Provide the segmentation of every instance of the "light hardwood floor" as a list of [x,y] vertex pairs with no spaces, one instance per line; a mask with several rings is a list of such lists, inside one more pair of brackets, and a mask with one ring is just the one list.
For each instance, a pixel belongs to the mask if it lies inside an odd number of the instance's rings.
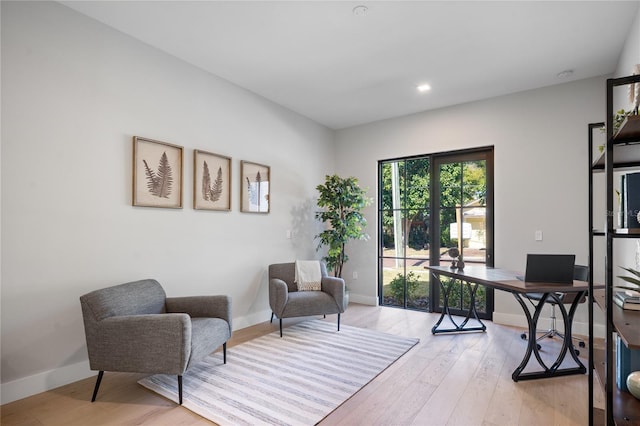
[[[432,335],[430,331],[439,315],[405,310],[352,304],[342,317],[342,324],[373,329],[394,334],[420,338],[420,343],[322,421],[321,425],[511,425],[584,425],[588,423],[587,376],[572,376],[514,383],[510,375],[521,360],[527,343],[520,339],[521,329],[487,323],[487,333]],[[83,380],[40,394],[1,406],[1,422],[2,426],[191,425],[208,425],[212,423],[137,384],[142,375],[106,372],[96,402],[89,402],[96,377]],[[276,330],[276,321],[271,325],[269,321],[235,332],[229,344],[233,346]],[[551,353],[560,347],[556,339],[545,339],[543,353]],[[306,318],[285,320],[285,325],[291,325]],[[604,405],[597,385],[598,405]],[[581,356],[585,365],[587,349]],[[335,314],[325,320],[335,322]]]

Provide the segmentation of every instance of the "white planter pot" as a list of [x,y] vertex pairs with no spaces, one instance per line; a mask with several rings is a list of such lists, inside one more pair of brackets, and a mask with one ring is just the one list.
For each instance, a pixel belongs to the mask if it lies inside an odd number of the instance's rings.
[[627,378],[627,386],[629,391],[635,398],[640,399],[640,371],[636,371],[629,374]]

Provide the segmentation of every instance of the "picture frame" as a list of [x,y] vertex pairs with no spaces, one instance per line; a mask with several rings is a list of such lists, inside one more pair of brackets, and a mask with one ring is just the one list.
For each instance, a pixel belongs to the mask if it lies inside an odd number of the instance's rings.
[[194,209],[199,210],[231,211],[231,185],[232,159],[229,157],[201,150],[194,150]]
[[241,212],[250,213],[261,213],[266,214],[270,212],[270,166],[242,160],[241,165]]
[[133,141],[133,177],[132,206],[138,206],[182,209],[183,204],[183,147],[165,142],[134,136]]

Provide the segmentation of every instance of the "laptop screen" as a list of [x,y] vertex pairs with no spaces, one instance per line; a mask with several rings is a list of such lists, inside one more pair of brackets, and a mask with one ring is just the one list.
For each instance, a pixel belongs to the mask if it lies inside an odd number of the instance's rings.
[[565,284],[573,282],[575,259],[575,255],[561,254],[528,254],[526,269],[524,280],[528,282],[560,283]]

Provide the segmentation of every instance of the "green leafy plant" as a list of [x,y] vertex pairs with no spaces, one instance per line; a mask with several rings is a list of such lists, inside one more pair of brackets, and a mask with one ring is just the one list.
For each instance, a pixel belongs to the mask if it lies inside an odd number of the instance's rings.
[[626,117],[632,114],[632,111],[625,111],[624,109],[620,109],[622,110],[617,111],[615,115],[613,120],[614,134],[619,130]]
[[390,281],[389,286],[389,294],[397,301],[402,301],[404,294],[404,286],[406,280],[407,295],[407,299],[414,299],[419,285],[419,281],[417,275],[411,270],[406,276],[406,278],[400,273],[394,278]]
[[[627,116],[634,114],[634,111],[626,111],[623,109],[619,109],[615,114],[613,118],[613,135],[616,135]],[[598,147],[601,153],[603,151],[605,146],[601,144],[602,148]],[[602,126],[601,131],[604,133],[606,130],[606,126]]]
[[366,220],[361,211],[371,203],[371,199],[366,196],[366,192],[359,187],[358,181],[355,177],[342,178],[337,175],[326,175],[324,184],[316,187],[319,193],[317,204],[323,210],[316,212],[315,217],[327,225],[326,229],[314,237],[320,240],[316,250],[319,250],[324,246],[328,247],[327,255],[323,259],[336,277],[341,277],[344,263],[349,259],[344,250],[346,243],[350,240],[365,240],[369,237],[364,231]]
[[615,287],[636,291],[640,291],[640,271],[631,268],[621,267],[623,269],[628,272],[634,276],[617,276],[620,278],[629,284],[623,285],[619,285]]

